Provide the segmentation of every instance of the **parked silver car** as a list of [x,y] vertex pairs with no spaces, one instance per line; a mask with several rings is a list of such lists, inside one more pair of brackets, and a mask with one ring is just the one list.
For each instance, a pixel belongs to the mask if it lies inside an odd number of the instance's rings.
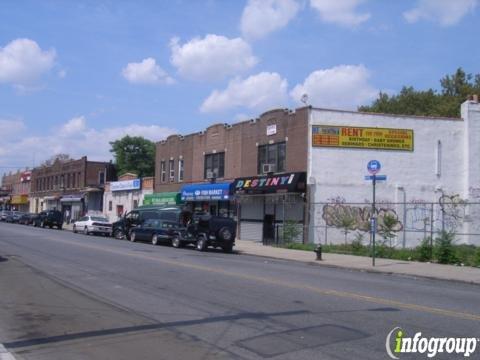
[[112,229],[112,225],[107,218],[100,216],[95,216],[87,215],[74,222],[73,227],[73,233],[82,232],[87,235],[96,233],[97,234],[102,234],[106,236],[110,236]]

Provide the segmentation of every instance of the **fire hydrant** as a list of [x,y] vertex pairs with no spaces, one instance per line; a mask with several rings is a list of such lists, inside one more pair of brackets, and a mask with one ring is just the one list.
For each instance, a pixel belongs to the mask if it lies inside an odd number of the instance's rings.
[[316,254],[316,260],[322,260],[322,248],[321,244],[319,244],[315,247],[314,251]]

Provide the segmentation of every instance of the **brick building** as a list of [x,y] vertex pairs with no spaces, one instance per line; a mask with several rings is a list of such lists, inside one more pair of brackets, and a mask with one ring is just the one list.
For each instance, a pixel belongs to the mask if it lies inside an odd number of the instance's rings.
[[29,207],[29,197],[31,181],[31,171],[27,170],[23,171],[18,170],[18,172],[6,174],[2,177],[2,185],[1,189],[2,195],[0,200],[1,206],[21,211],[28,211]]
[[[233,217],[239,220],[239,229],[242,239],[263,240],[273,240],[279,224],[283,224],[285,220],[293,220],[303,227],[304,221],[304,195],[305,189],[297,186],[305,181],[305,172],[307,168],[308,139],[308,108],[301,108],[294,111],[286,109],[273,110],[262,114],[259,118],[232,124],[215,124],[200,132],[184,136],[174,135],[156,144],[155,191],[159,193],[170,192],[180,192],[182,198],[192,209],[208,211],[213,214]],[[282,177],[288,180],[293,173],[291,186],[282,183]]]
[[103,194],[105,183],[116,179],[115,169],[112,163],[108,162],[104,162],[88,161],[86,155],[80,159],[76,160],[62,161],[57,160],[51,166],[44,166],[33,169],[32,176],[30,210],[32,212],[37,212],[48,209],[58,209],[62,211],[66,219],[73,221],[88,211],[102,211],[103,205]]

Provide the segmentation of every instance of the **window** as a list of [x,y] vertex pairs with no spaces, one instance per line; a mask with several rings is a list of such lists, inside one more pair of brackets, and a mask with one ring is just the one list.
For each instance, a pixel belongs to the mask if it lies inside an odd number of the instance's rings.
[[224,161],[225,153],[216,153],[212,154],[205,155],[204,168],[204,179],[215,178],[224,178]]
[[[267,172],[284,172],[286,165],[286,142],[280,143],[263,145],[258,147],[258,161],[257,166],[258,174],[264,174]],[[270,171],[266,171],[266,167],[264,170],[264,165],[268,165],[266,164],[270,165]]]
[[178,182],[182,182],[184,178],[184,161],[183,159],[179,159],[178,162]]
[[109,201],[108,207],[109,211],[112,211],[112,201]]
[[134,200],[133,203],[133,207],[135,210],[138,206],[138,200]]
[[65,187],[70,188],[71,183],[70,180],[70,174],[67,174],[67,186]]
[[72,181],[72,188],[75,188],[75,179],[76,177],[74,173],[71,175]]
[[161,161],[160,166],[161,178],[161,182],[166,182],[166,165],[165,161]]
[[106,172],[102,171],[100,172],[99,173],[99,185],[104,185],[105,183],[105,173]]
[[170,161],[169,159],[169,181],[172,182],[175,180],[175,176],[174,161],[172,158]]

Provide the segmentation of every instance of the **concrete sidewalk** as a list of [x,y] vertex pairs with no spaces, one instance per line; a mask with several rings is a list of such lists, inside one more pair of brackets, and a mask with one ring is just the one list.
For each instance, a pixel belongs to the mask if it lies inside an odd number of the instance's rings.
[[480,284],[480,268],[438,264],[386,259],[376,259],[376,266],[372,267],[372,259],[368,257],[349,255],[326,253],[322,255],[323,261],[316,261],[316,254],[312,251],[307,251],[286,249],[262,245],[261,243],[242,240],[236,240],[235,249],[238,253],[280,259],[297,261],[316,265],[342,268],[361,271],[374,272],[422,277],[434,279],[456,281],[476,284]]

